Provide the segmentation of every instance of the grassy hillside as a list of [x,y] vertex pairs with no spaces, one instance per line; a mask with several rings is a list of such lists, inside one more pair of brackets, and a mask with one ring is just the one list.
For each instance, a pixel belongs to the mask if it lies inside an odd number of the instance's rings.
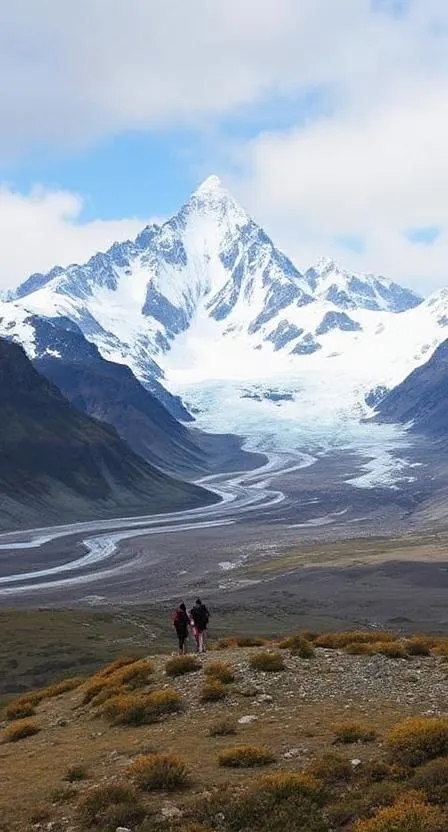
[[434,637],[401,639],[395,634],[368,632],[341,634],[302,634],[252,647],[248,636],[221,640],[207,656],[122,658],[86,679],[75,677],[12,700],[2,714],[0,753],[2,788],[0,794],[0,828],[9,832],[50,829],[54,832],[113,831],[120,827],[140,832],[398,832],[446,832],[448,792],[447,640]]

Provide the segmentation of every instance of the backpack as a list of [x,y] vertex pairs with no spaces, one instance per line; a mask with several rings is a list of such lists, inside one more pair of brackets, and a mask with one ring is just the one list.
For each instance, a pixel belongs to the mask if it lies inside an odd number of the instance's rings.
[[191,611],[191,616],[196,626],[200,628],[206,627],[209,621],[209,614],[205,604],[200,605],[195,605]]

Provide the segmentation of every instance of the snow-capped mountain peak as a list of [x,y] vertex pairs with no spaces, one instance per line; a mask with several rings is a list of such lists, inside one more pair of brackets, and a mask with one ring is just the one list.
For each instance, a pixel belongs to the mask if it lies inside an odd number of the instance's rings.
[[305,276],[316,298],[326,300],[343,309],[354,309],[359,308],[380,311],[402,312],[418,305],[422,302],[422,298],[412,291],[382,277],[364,273],[350,272],[339,267],[333,259],[324,257],[318,260],[316,264],[307,270]]
[[[146,226],[134,240],[114,244],[108,251],[97,253],[85,264],[54,268],[45,275],[32,275],[15,293],[16,301],[34,313],[48,317],[62,316],[75,322],[87,339],[95,343],[103,357],[129,365],[140,380],[150,386],[165,373],[170,379],[188,372],[192,378],[237,377],[269,373],[302,373],[305,367],[334,367],[337,362],[363,364],[363,344],[387,343],[387,355],[397,312],[412,312],[422,301],[416,294],[381,277],[344,270],[330,258],[322,258],[303,274],[231,195],[218,177],[212,175],[199,185],[174,216],[162,224]],[[436,322],[437,332],[427,344],[437,340],[441,324]],[[428,313],[428,332],[433,325],[434,315]],[[411,348],[420,356],[419,343]],[[382,383],[382,373],[373,382]]]

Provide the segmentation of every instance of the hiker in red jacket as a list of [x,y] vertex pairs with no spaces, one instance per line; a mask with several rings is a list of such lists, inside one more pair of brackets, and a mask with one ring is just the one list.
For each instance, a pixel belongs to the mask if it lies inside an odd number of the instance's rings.
[[173,614],[172,621],[178,638],[179,646],[179,653],[182,654],[186,652],[186,642],[188,635],[189,617],[187,613],[185,604],[181,602]]

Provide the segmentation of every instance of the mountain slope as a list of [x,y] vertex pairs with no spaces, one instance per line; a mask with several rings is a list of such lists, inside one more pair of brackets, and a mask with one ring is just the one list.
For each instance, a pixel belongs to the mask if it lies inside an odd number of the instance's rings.
[[405,380],[384,397],[377,407],[377,421],[392,422],[412,423],[414,428],[431,436],[446,436],[448,432],[448,340],[445,340],[436,350],[427,362],[413,371]]
[[0,337],[23,344],[36,369],[53,382],[78,410],[111,425],[135,452],[160,469],[186,478],[221,471],[228,471],[257,466],[259,458],[240,449],[241,442],[234,437],[222,435],[206,435],[179,422],[159,399],[138,381],[127,366],[105,360],[100,354],[97,347],[86,339],[77,325],[67,318],[59,317],[51,319],[31,314],[16,304],[0,304]]
[[70,405],[57,388],[36,372],[21,346],[0,339],[0,419],[2,427],[0,438],[0,527],[5,528],[56,521],[130,512],[150,513],[185,508],[213,501],[213,496],[201,489],[169,477],[144,462],[131,451],[113,429],[85,416]]

